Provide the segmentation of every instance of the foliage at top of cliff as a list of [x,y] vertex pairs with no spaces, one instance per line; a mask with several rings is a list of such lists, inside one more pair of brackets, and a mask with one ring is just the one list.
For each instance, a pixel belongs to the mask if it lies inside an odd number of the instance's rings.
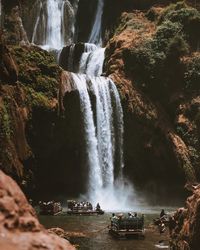
[[[171,93],[177,89],[183,88],[189,90],[195,83],[195,89],[197,89],[197,84],[192,79],[184,78],[184,75],[194,77],[194,73],[188,74],[187,71],[189,66],[186,66],[183,62],[183,57],[187,56],[188,57],[192,56],[194,51],[198,50],[200,43],[200,13],[195,9],[188,6],[183,2],[179,2],[176,4],[172,4],[163,10],[155,21],[157,28],[155,33],[150,38],[146,40],[138,46],[124,51],[124,60],[127,74],[134,75],[134,82],[145,92],[149,93],[152,97],[160,100],[164,102],[167,101]],[[198,59],[193,62],[193,72],[198,69]]]

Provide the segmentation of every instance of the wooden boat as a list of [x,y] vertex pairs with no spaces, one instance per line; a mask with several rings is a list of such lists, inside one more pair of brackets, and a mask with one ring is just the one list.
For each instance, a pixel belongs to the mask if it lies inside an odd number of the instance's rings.
[[125,217],[121,214],[117,216],[113,216],[111,219],[111,222],[109,232],[112,235],[117,238],[124,238],[135,237],[135,236],[143,238],[145,237],[144,221],[144,217],[143,215],[141,216]]
[[39,202],[39,211],[40,215],[56,215],[61,213],[62,211],[62,207],[60,202],[50,201],[46,202]]
[[94,210],[92,204],[89,202],[79,202],[73,201],[69,200],[71,201],[67,201],[68,205],[68,209],[67,214],[72,215],[103,215],[104,213],[104,211],[103,211],[98,204]]

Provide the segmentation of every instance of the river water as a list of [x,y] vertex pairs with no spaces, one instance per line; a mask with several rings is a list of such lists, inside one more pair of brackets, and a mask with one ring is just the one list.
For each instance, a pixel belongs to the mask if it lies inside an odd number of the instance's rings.
[[[80,233],[84,234],[84,237],[76,237],[71,239],[71,243],[77,245],[79,250],[144,250],[153,250],[158,249],[156,246],[160,240],[165,240],[167,245],[169,239],[167,231],[162,235],[158,232],[157,228],[152,226],[152,220],[158,217],[161,209],[161,207],[155,207],[145,211],[145,219],[145,239],[128,239],[119,240],[112,237],[108,232],[108,226],[110,222],[110,218],[112,213],[107,212],[103,215],[81,216],[67,215],[65,211],[61,215],[53,216],[39,216],[40,222],[47,228],[59,227],[63,229],[67,232],[76,233]],[[173,212],[176,208],[169,207],[165,210],[169,213]]]

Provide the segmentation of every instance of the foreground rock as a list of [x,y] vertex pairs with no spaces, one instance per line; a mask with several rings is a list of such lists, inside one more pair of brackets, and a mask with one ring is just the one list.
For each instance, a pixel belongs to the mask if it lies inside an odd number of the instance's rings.
[[200,237],[200,185],[192,187],[193,191],[193,195],[188,198],[186,202],[186,207],[184,208],[179,209],[174,216],[177,218],[177,224],[172,235],[172,240],[171,244],[173,248],[171,249],[182,250],[197,250],[199,249]]
[[55,235],[48,233],[39,222],[36,217],[35,212],[31,206],[28,203],[24,195],[20,189],[17,185],[11,178],[7,176],[0,170],[0,249],[12,250],[45,249],[71,250],[75,249],[67,240],[62,239]]

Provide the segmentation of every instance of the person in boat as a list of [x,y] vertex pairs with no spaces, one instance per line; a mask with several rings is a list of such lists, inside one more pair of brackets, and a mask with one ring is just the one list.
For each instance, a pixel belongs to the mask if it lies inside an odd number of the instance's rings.
[[160,234],[164,233],[166,230],[165,224],[161,221],[159,225],[158,226]]
[[169,219],[169,223],[168,225],[169,229],[169,233],[171,237],[173,233],[176,226],[176,222],[174,216],[170,216]]
[[96,206],[96,211],[100,211],[101,209],[100,204],[98,202]]
[[110,218],[111,222],[112,225],[112,220],[114,219],[118,219],[118,217],[114,214],[116,213],[112,213],[112,217]]
[[89,201],[88,204],[88,208],[89,210],[93,210],[93,207],[91,203]]
[[133,218],[134,217],[132,213],[130,211],[128,214],[128,218]]
[[160,219],[165,219],[163,218],[167,215],[166,214],[163,208],[160,213]]

